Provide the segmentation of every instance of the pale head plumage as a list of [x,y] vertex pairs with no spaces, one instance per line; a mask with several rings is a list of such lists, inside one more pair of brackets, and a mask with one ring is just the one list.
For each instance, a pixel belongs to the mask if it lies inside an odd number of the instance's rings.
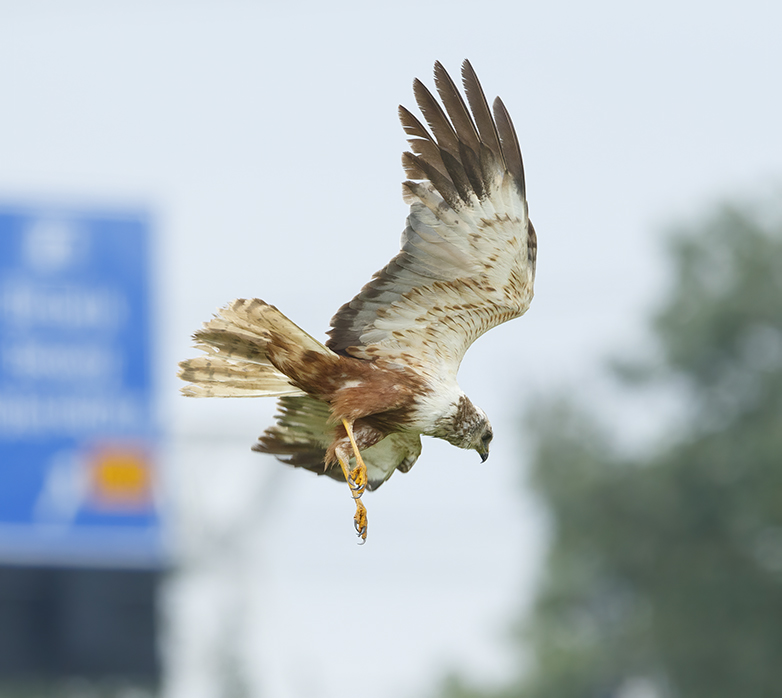
[[487,460],[489,453],[489,447],[493,437],[492,427],[486,414],[481,408],[473,404],[463,393],[459,400],[455,403],[451,403],[448,410],[435,423],[435,431],[430,435],[442,438],[458,448],[477,451],[481,455],[482,461]]

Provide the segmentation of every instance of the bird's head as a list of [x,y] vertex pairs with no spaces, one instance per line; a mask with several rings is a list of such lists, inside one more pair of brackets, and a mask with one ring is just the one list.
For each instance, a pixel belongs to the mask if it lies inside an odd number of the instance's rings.
[[492,429],[488,419],[486,419],[482,430],[480,434],[480,442],[475,446],[475,450],[480,454],[482,462],[485,462],[489,456],[489,447],[493,437]]
[[489,455],[489,448],[493,435],[492,428],[487,416],[483,410],[472,403],[466,396],[462,395],[458,402],[454,405],[455,409],[446,420],[447,428],[442,435],[437,434],[453,445],[463,449],[475,450],[481,457],[482,462],[486,461]]

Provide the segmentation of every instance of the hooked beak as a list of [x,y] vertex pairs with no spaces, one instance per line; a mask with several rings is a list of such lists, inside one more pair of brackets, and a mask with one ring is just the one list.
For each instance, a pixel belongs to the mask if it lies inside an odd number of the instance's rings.
[[485,452],[480,453],[480,455],[482,463],[485,463],[489,456],[489,452],[488,450]]

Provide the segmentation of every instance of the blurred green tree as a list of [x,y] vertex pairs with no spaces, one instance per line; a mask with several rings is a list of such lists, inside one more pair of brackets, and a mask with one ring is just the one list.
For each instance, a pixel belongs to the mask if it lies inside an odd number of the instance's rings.
[[[670,239],[673,286],[651,326],[660,352],[654,366],[635,360],[616,362],[615,373],[627,386],[676,384],[686,396],[686,408],[676,430],[656,452],[633,458],[622,456],[608,430],[566,399],[536,407],[530,430],[536,443],[532,460],[532,482],[550,512],[552,539],[538,596],[521,632],[529,668],[515,685],[495,695],[523,698],[762,698],[782,695],[782,209],[776,201],[776,216],[765,210],[727,206],[693,229],[680,231]],[[484,695],[451,678],[443,693],[451,697]]]

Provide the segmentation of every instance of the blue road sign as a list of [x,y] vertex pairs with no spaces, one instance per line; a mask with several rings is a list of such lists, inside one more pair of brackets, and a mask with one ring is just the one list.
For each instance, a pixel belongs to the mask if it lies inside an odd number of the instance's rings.
[[0,561],[39,564],[158,565],[162,559],[161,531],[156,496],[156,435],[151,374],[151,334],[149,272],[149,221],[143,214],[0,206]]

